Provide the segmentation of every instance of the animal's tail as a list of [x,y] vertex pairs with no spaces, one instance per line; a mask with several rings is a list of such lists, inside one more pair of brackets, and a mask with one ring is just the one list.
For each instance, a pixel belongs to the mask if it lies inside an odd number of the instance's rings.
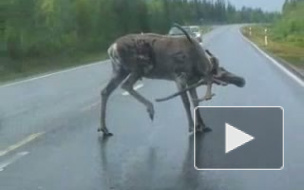
[[117,70],[121,69],[121,63],[118,52],[117,51],[117,44],[115,43],[113,44],[109,47],[107,52],[108,52],[109,57],[112,63],[112,66],[113,70]]
[[214,57],[214,56],[207,48],[205,51],[210,57]]
[[193,43],[193,41],[188,32],[178,24],[176,23],[175,23],[172,25],[182,31],[190,42]]

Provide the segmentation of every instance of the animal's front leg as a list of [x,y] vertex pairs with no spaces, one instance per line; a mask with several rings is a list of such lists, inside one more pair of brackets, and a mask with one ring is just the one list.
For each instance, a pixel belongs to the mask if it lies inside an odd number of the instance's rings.
[[206,101],[212,99],[213,95],[214,97],[215,95],[216,94],[212,93],[212,86],[213,82],[212,80],[208,80],[207,84],[207,88],[205,96],[202,98],[198,99],[199,103],[201,101]]
[[[192,132],[193,130],[194,123],[192,118],[191,111],[191,107],[190,102],[188,97],[187,92],[185,92],[180,95],[186,112],[188,122],[189,126],[189,132]],[[186,84],[184,80],[178,77],[176,79],[176,84],[179,91],[181,91],[186,88]]]
[[215,94],[212,93],[212,83],[214,82],[210,81],[207,83],[207,89],[206,94],[204,98],[206,100],[210,100]]
[[153,120],[154,118],[154,113],[155,113],[154,109],[153,104],[141,95],[136,91],[133,88],[134,84],[141,78],[141,76],[135,73],[131,73],[125,82],[123,83],[122,88],[128,92],[132,96],[140,102],[144,104],[147,108],[147,110],[149,114],[150,119]]
[[198,99],[197,90],[194,88],[190,90],[189,91],[191,98],[193,107],[195,110],[196,118],[195,117],[196,121],[196,131],[201,132],[201,131],[206,132],[212,131],[211,130],[211,129],[205,125],[205,123],[199,111],[199,109],[195,109],[195,108],[199,106],[199,102],[196,100]]

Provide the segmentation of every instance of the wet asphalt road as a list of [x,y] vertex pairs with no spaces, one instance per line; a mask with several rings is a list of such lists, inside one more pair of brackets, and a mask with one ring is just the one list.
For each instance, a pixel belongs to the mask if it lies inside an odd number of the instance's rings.
[[[213,91],[217,94],[212,101],[201,104],[212,106],[283,106],[285,110],[285,168],[281,171],[196,171],[193,166],[193,137],[188,135],[186,118],[180,98],[163,103],[154,103],[156,111],[155,120],[151,122],[143,106],[119,89],[112,95],[108,105],[108,126],[115,136],[105,141],[96,131],[99,124],[99,99],[100,89],[105,85],[111,74],[111,68],[108,62],[94,64],[80,68],[43,77],[0,87],[0,190],[68,190],[146,189],[159,190],[172,189],[176,190],[183,189],[232,189],[304,189],[303,177],[304,171],[303,134],[304,90],[300,85],[275,66],[242,38],[238,31],[238,26],[221,26],[204,36],[204,44],[221,60],[221,64],[229,70],[246,78],[247,84],[243,89],[232,86],[224,87],[216,87]],[[174,83],[162,81],[143,80],[143,86],[137,90],[151,100],[176,91]],[[216,139],[212,131],[207,137]],[[199,92],[203,96],[203,87]]]

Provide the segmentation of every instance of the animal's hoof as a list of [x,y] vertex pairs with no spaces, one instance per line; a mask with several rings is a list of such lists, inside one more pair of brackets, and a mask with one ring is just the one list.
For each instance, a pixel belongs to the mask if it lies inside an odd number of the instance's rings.
[[203,99],[207,101],[212,99],[213,96],[215,96],[215,94],[210,94],[212,95],[208,95],[203,98]]
[[203,128],[205,128],[201,125],[196,125],[196,132],[203,132]]
[[113,133],[107,132],[109,133],[103,133],[104,136],[107,137],[113,136]]
[[153,121],[154,119],[154,115],[153,114],[149,114],[150,119]]
[[147,109],[147,110],[149,114],[150,119],[153,121],[155,112],[153,106],[151,106],[151,107]]
[[97,131],[99,132],[103,132],[103,135],[107,137],[112,136],[114,135],[107,130],[108,129],[98,128]]
[[203,132],[206,133],[207,132],[211,132],[212,130],[212,129],[208,127],[204,127],[206,128],[203,128]]
[[188,132],[191,133],[194,131],[192,125],[190,128],[189,126]]

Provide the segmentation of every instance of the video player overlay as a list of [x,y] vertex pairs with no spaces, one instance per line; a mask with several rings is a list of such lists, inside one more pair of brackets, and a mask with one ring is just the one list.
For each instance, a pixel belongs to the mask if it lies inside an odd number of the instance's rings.
[[194,144],[194,164],[196,169],[207,170],[279,170],[283,168],[284,156],[284,113],[283,108],[279,107],[207,107],[204,106],[196,108],[203,118],[206,125],[212,129],[212,131],[208,133],[195,133]]

